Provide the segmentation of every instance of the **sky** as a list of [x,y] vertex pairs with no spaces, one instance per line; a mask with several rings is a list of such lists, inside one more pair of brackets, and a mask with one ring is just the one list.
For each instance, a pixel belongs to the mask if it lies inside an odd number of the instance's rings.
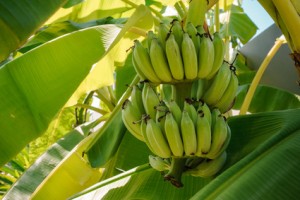
[[243,0],[242,6],[244,10],[244,11],[256,25],[258,28],[256,35],[260,34],[263,31],[274,23],[272,19],[269,15],[264,9],[257,1],[258,0]]

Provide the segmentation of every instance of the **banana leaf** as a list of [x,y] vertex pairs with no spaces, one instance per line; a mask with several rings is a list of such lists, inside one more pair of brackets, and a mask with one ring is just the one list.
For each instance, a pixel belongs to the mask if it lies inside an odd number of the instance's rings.
[[[160,173],[147,167],[142,163],[137,167],[102,181],[75,195],[70,199],[116,199],[120,198],[131,199],[188,199],[192,198],[197,199],[254,199],[273,199],[283,199],[288,192],[287,199],[296,199],[300,182],[298,178],[300,174],[298,167],[300,160],[297,158],[300,150],[298,143],[300,138],[300,109],[293,110],[277,111],[232,117],[228,121],[232,131],[232,138],[227,151],[228,155],[226,165],[217,176],[209,178],[200,178],[185,176],[183,178],[184,187],[180,189],[173,187],[170,183],[164,182]],[[131,163],[131,156],[135,159],[135,155],[123,155],[124,159]],[[128,145],[127,148],[135,148]],[[146,153],[141,150],[141,154]],[[284,162],[284,168],[283,166],[282,159]]]
[[16,0],[12,0],[8,1],[0,1],[0,30],[1,28],[0,37],[0,42],[1,46],[0,51],[0,63],[8,57],[10,53],[21,47],[34,32],[52,15],[67,1],[65,0],[54,0],[45,2],[38,0],[24,0],[20,1]]
[[[265,85],[259,85],[256,90],[255,92],[249,108],[248,111],[252,113],[265,112],[279,110],[291,109],[300,108],[300,102],[299,97],[296,96],[296,95],[284,90],[273,87],[272,87]],[[249,88],[249,84],[245,84],[240,86],[237,95],[236,100],[233,108],[239,110],[245,98],[247,92]]]
[[84,138],[84,134],[90,131],[91,123],[88,125],[82,125],[70,132],[64,137],[59,140],[54,144],[41,156],[26,171],[17,182],[15,182],[11,189],[7,192],[3,199],[3,200],[8,199],[29,199],[32,194],[38,186],[48,175],[77,144]]
[[114,25],[105,25],[102,26],[90,28],[68,34],[56,40],[48,42],[8,63],[0,69],[0,97],[1,101],[0,106],[1,111],[0,120],[1,133],[0,134],[1,143],[0,148],[0,167],[17,153],[30,141],[41,135],[47,129],[48,125],[57,113],[64,105],[77,88],[81,82],[88,74],[93,64],[97,62],[100,58],[104,56],[119,32],[120,28]]

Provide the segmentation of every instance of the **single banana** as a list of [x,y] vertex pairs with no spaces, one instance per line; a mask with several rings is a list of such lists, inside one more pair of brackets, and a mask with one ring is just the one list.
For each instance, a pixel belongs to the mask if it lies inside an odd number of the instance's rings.
[[205,102],[201,101],[200,100],[199,106],[197,110],[197,112],[202,111],[203,111],[204,115],[207,119],[211,126],[212,122],[212,115],[209,107]]
[[178,157],[182,156],[184,151],[181,136],[179,125],[174,118],[171,112],[168,112],[166,116],[165,125],[165,131],[166,137],[173,155]]
[[220,100],[224,93],[230,81],[231,74],[231,70],[229,69],[228,64],[227,65],[226,63],[222,65],[216,76],[212,79],[212,83],[211,84],[205,93],[203,97],[203,99],[206,103],[210,105],[214,105]]
[[223,95],[220,100],[219,100],[217,104],[213,105],[218,108],[223,113],[228,112],[226,111],[230,110],[233,105],[236,95],[238,88],[238,79],[236,75],[235,75],[233,71],[231,74],[231,78],[229,83]]
[[189,8],[188,10],[186,22],[191,22],[194,26],[203,25],[205,20],[205,14],[208,8],[207,6],[208,6],[207,0],[191,0],[189,4]]
[[159,98],[157,94],[153,88],[149,83],[144,83],[144,87],[142,92],[143,104],[147,115],[148,114],[153,119],[155,119],[156,115],[156,109],[155,109],[160,103],[160,102]]
[[211,125],[207,116],[206,117],[204,113],[201,109],[198,113],[197,118],[196,130],[197,136],[197,149],[196,156],[198,156],[200,157],[207,154],[209,151],[211,147]]
[[167,101],[170,101],[172,98],[172,85],[170,84],[161,84],[161,98]]
[[212,142],[210,150],[206,156],[207,158],[214,159],[216,154],[217,156],[218,154],[222,148],[225,143],[227,139],[228,133],[227,124],[222,115],[218,115],[215,119],[215,123],[213,124],[212,133]]
[[157,153],[152,148],[147,136],[146,130],[147,126],[147,120],[149,120],[149,115],[145,115],[145,113],[142,117],[141,124],[140,129],[141,127],[140,131],[144,139],[144,141],[150,150],[155,154]]
[[164,129],[165,125],[166,115],[168,111],[168,107],[164,104],[161,103],[161,104],[155,107],[156,111],[156,122],[160,127],[162,131],[164,134],[165,136],[165,127]]
[[171,22],[172,25],[171,30],[179,47],[179,49],[181,49],[181,45],[183,40],[183,30],[180,22],[176,19]]
[[132,53],[132,63],[135,70],[138,76],[140,77],[141,81],[147,80],[147,77],[146,76],[142,71],[139,65],[136,63],[135,58]]
[[196,99],[198,100],[202,99],[203,96],[205,91],[206,87],[207,84],[205,79],[198,79],[197,82],[197,86]]
[[157,37],[155,33],[151,30],[147,32],[147,48],[148,46],[147,50],[148,48],[148,52],[150,55],[151,44],[153,39],[157,39]]
[[141,114],[145,113],[145,111],[143,103],[142,94],[142,90],[138,85],[134,85],[133,87],[132,85],[132,89],[131,98],[130,96],[132,104],[136,105],[139,110]]
[[199,100],[197,98],[198,82],[200,80],[202,79],[200,79],[193,81],[191,90],[191,94],[190,98],[195,101],[195,100]]
[[137,66],[136,67],[140,69],[141,72],[145,75],[148,80],[154,83],[160,83],[161,81],[157,76],[154,71],[153,67],[151,63],[150,57],[147,51],[142,45],[139,41],[140,40],[135,40],[134,43],[135,43],[133,51],[133,55],[135,62]]
[[164,50],[165,50],[166,42],[169,32],[170,31],[168,26],[164,23],[160,23],[158,31],[158,38],[160,42],[161,43]]
[[227,148],[230,142],[231,136],[231,130],[229,126],[228,125],[227,123],[227,136],[226,140],[221,149],[221,150],[213,154],[214,153],[210,153],[209,158],[214,158],[214,159],[220,156]]
[[181,47],[182,52],[181,50],[183,60],[185,76],[186,79],[192,80],[196,78],[197,77],[198,69],[197,56],[195,47],[193,42],[188,33],[184,33],[183,35],[183,39]]
[[150,50],[150,57],[152,65],[156,74],[158,78],[164,82],[171,82],[172,80],[172,76],[169,67],[167,59],[164,50],[156,38],[154,38],[151,43]]
[[169,65],[171,73],[174,79],[179,80],[183,80],[184,78],[184,71],[181,53],[180,49],[177,43],[173,34],[171,33],[168,38],[166,42],[166,52],[167,58]]
[[183,110],[187,111],[195,126],[196,126],[197,118],[197,111],[193,105],[193,102],[191,100],[187,99],[186,99],[184,103],[184,105]]
[[213,130],[215,122],[218,116],[222,115],[219,109],[215,107],[211,110],[211,126],[212,130]]
[[225,45],[223,41],[218,32],[215,32],[214,35],[213,39],[214,53],[214,59],[213,63],[212,68],[207,78],[210,79],[214,77],[214,76],[217,72],[221,66],[223,62],[225,51]]
[[183,111],[182,113],[181,126],[181,130],[185,155],[189,156],[191,155],[195,155],[195,154],[197,150],[197,141],[194,123],[190,117],[187,111]]
[[187,170],[185,173],[185,174],[190,175],[197,177],[202,177],[204,178],[212,176],[216,174],[221,170],[225,163],[227,158],[227,154],[225,151],[223,154],[216,158],[212,160],[208,159],[206,159],[193,169]]
[[208,34],[204,33],[201,39],[199,51],[198,60],[198,78],[202,78],[200,79],[206,78],[210,73],[212,69],[214,61],[214,48],[213,43],[210,39],[208,35]]
[[200,37],[197,36],[198,33],[197,30],[194,25],[190,22],[188,22],[186,26],[186,32],[188,33],[192,40],[195,48],[196,49],[196,53],[198,56],[199,52],[200,42]]
[[154,120],[150,118],[147,122],[146,132],[148,140],[150,144],[152,149],[154,150],[157,155],[163,158],[167,158],[171,157],[171,151],[165,138],[164,137],[162,132],[159,126],[155,122]]
[[181,123],[182,113],[182,112],[179,106],[176,102],[177,101],[172,100],[170,101],[164,101],[169,110],[173,115],[178,125],[179,124]]
[[123,103],[122,108],[122,119],[124,124],[130,133],[138,139],[142,141],[144,141],[144,139],[140,131],[141,129],[141,125],[138,123],[137,122],[141,120],[142,115],[136,105],[132,104],[133,103],[129,100],[127,100]]
[[149,155],[149,163],[152,168],[158,171],[168,171],[170,169],[170,165],[163,159],[157,156],[155,156]]

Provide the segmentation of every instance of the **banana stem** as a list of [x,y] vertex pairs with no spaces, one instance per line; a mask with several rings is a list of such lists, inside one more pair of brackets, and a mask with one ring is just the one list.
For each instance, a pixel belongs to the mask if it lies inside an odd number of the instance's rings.
[[147,36],[147,32],[144,30],[136,27],[132,27],[127,31],[135,34],[136,34],[140,36],[145,37]]
[[74,106],[77,107],[78,107],[86,109],[92,110],[99,113],[100,114],[104,115],[108,113],[108,112],[102,109],[97,108],[86,104],[81,104],[79,103]]
[[282,35],[281,37],[277,39],[274,45],[269,52],[263,61],[256,74],[250,86],[243,103],[241,107],[240,112],[239,114],[242,115],[246,114],[247,110],[248,110],[253,97],[256,89],[260,81],[262,76],[269,64],[272,59],[278,50],[285,41],[286,43],[286,41]]
[[182,181],[181,183],[181,178],[183,171],[184,173],[185,168],[186,158],[177,158],[173,157],[171,162],[171,166],[170,170],[164,177],[164,179],[170,181],[174,186],[178,187],[178,188],[183,186]]
[[192,82],[184,82],[186,83],[181,83],[173,85],[172,90],[172,94],[173,98],[182,110],[184,103],[184,102],[186,98],[190,98],[191,94]]
[[293,41],[294,52],[295,51],[300,52],[300,40],[299,33],[300,21],[300,17],[299,15],[295,9],[291,1],[273,0],[272,0],[278,11],[283,21],[286,26],[289,33],[290,34]]

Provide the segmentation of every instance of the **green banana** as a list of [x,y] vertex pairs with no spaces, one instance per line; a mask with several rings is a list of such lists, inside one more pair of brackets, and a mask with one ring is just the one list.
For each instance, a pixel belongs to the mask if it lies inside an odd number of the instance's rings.
[[186,32],[188,33],[192,40],[195,48],[196,50],[196,55],[200,54],[199,53],[200,43],[200,37],[197,36],[198,32],[197,34],[197,30],[194,25],[190,22],[188,22],[186,26]]
[[158,78],[164,82],[171,82],[172,80],[172,76],[169,67],[167,59],[165,53],[164,49],[161,46],[156,38],[154,38],[151,43],[150,50],[150,57],[152,65],[156,74]]
[[200,100],[199,106],[197,110],[197,112],[202,111],[203,111],[204,115],[207,119],[211,126],[212,122],[212,115],[209,107],[205,102],[201,101]]
[[161,84],[161,98],[167,101],[170,101],[172,98],[172,85],[168,84]]
[[146,132],[148,140],[150,144],[152,149],[154,150],[157,155],[163,158],[167,158],[171,157],[171,151],[165,138],[164,137],[162,132],[158,124],[156,124],[154,120],[150,118],[147,122]]
[[233,105],[236,95],[238,88],[238,79],[236,75],[235,75],[233,71],[231,74],[231,78],[229,83],[223,95],[220,100],[219,100],[217,104],[213,105],[218,108],[223,113],[228,112],[226,111],[230,110]]
[[129,100],[127,100],[123,103],[122,108],[122,119],[124,124],[130,133],[138,139],[142,141],[144,141],[144,139],[140,131],[141,130],[141,126],[139,123],[135,123],[141,120],[142,115],[136,105],[132,104],[133,103]]
[[143,104],[147,115],[148,114],[153,119],[155,119],[156,115],[156,111],[155,107],[159,105],[160,103],[160,102],[159,98],[157,94],[153,88],[149,83],[144,83],[144,87],[142,92]]
[[191,80],[195,79],[197,76],[198,70],[197,57],[196,50],[194,44],[192,40],[189,36],[188,33],[184,33],[183,35],[183,39],[181,47],[182,48],[181,50],[183,61],[184,66],[185,78]]
[[142,93],[142,89],[140,89],[140,87],[136,85],[134,85],[133,87],[132,85],[132,89],[131,98],[130,96],[132,104],[136,105],[140,112],[141,114],[145,113],[145,110],[143,104]]
[[225,45],[223,41],[218,32],[215,32],[214,35],[213,39],[214,53],[214,59],[213,63],[212,68],[207,78],[209,79],[213,78],[213,77],[217,72],[221,66],[223,62],[225,51]]
[[150,55],[151,44],[153,39],[157,39],[157,37],[155,33],[151,30],[147,32],[147,48],[148,46],[147,50],[148,48],[148,52]]
[[134,43],[135,43],[133,51],[133,55],[135,63],[136,63],[136,67],[145,75],[148,80],[154,83],[160,83],[161,81],[157,76],[154,71],[153,67],[151,63],[150,57],[147,51],[142,45],[139,41],[140,40],[135,40]]
[[178,157],[182,156],[184,151],[181,136],[179,125],[174,118],[171,112],[168,112],[166,116],[165,125],[165,131],[166,137],[173,155]]
[[231,73],[231,71],[226,63],[222,65],[216,76],[212,79],[212,83],[204,94],[203,99],[206,103],[210,105],[214,105],[220,100],[224,93],[230,81]]
[[218,154],[222,148],[225,143],[227,139],[228,133],[227,124],[222,115],[219,115],[215,117],[215,118],[212,130],[212,142],[210,150],[206,156],[207,158],[214,159],[216,154],[217,156]]
[[132,53],[132,63],[135,70],[138,76],[140,77],[141,81],[147,80],[147,78],[145,74],[143,73],[141,69],[138,65],[135,60],[135,58]]
[[198,79],[197,82],[197,89],[196,96],[196,100],[198,100],[202,99],[203,96],[206,88],[206,80],[204,79]]
[[149,155],[149,163],[152,168],[158,171],[168,171],[170,169],[170,165],[163,159],[159,157],[155,156]]
[[165,50],[166,42],[168,35],[169,35],[169,31],[170,31],[168,26],[164,23],[160,23],[158,31],[158,38],[160,42],[161,43],[164,50]]
[[210,39],[208,35],[208,34],[204,33],[201,39],[199,51],[198,60],[198,78],[202,78],[200,79],[206,78],[210,73],[212,69],[214,61],[214,48],[213,43]]
[[214,126],[214,125],[217,117],[221,115],[222,115],[219,109],[215,107],[211,110],[211,126],[213,130]]
[[204,178],[212,176],[219,172],[221,170],[225,163],[227,158],[227,154],[225,151],[223,154],[216,158],[212,160],[208,159],[206,159],[193,169],[188,170],[184,173],[190,175],[197,177],[202,177]]
[[198,113],[197,118],[196,130],[197,136],[197,149],[196,156],[198,156],[200,157],[207,154],[209,151],[211,147],[211,125],[208,118],[201,109]]
[[182,113],[182,112],[179,106],[176,102],[177,101],[172,100],[170,101],[164,101],[169,110],[173,115],[178,125],[179,124],[181,123]]
[[165,136],[165,130],[164,132],[165,128],[164,128],[165,126],[166,114],[168,111],[168,109],[166,105],[161,103],[161,104],[155,107],[156,111],[156,122],[160,127],[162,130],[162,131],[164,134]]
[[193,81],[191,90],[191,94],[190,98],[195,101],[195,100],[199,100],[197,98],[198,82],[200,80],[202,79],[200,79]]
[[193,107],[193,102],[191,100],[187,99],[186,99],[184,103],[184,105],[183,110],[187,111],[195,126],[196,126],[197,118],[197,112],[194,106]]
[[166,52],[167,58],[169,65],[171,73],[174,79],[179,80],[183,80],[184,76],[184,70],[181,53],[180,49],[177,43],[173,34],[171,33],[168,38],[166,42]]
[[183,40],[183,30],[180,22],[176,19],[171,22],[172,25],[171,30],[179,47],[179,49],[181,49],[181,45]]
[[189,156],[191,155],[195,155],[195,154],[197,150],[197,141],[194,123],[190,117],[187,111],[183,111],[182,113],[181,126],[181,130],[185,155]]
[[205,14],[208,8],[208,5],[207,0],[191,0],[189,4],[189,8],[188,10],[186,22],[191,22],[194,26],[203,25],[205,20]]
[[228,125],[227,123],[227,136],[226,140],[221,149],[221,150],[215,153],[210,153],[209,158],[214,158],[212,159],[219,157],[227,148],[230,142],[231,136],[231,130],[229,126]]
[[145,115],[145,113],[142,117],[140,129],[140,133],[141,133],[144,139],[144,141],[150,150],[155,154],[156,154],[154,150],[155,149],[152,149],[151,145],[148,139],[146,131],[147,125],[147,120],[149,119],[149,115]]

